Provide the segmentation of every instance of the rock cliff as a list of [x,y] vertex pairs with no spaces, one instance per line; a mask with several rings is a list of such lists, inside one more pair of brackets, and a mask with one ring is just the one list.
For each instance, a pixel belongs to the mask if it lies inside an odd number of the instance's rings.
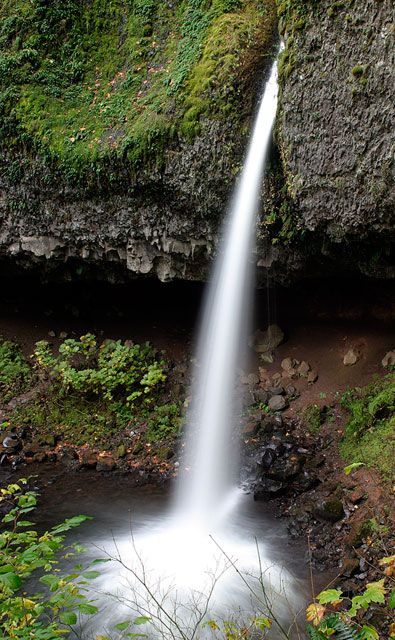
[[[275,0],[215,0],[208,4],[197,0],[157,3],[150,0],[77,2],[8,0],[0,10],[0,258],[3,270],[10,263],[67,278],[92,274],[112,280],[144,273],[166,279],[205,279],[218,239],[220,224],[242,160],[259,85],[271,58],[277,31]],[[280,61],[281,99],[273,152],[259,224],[257,264],[283,283],[312,273],[361,272],[380,277],[393,277],[390,254],[394,231],[395,181],[394,177],[395,119],[394,13],[392,0],[353,1],[277,0],[279,26],[286,45]]]

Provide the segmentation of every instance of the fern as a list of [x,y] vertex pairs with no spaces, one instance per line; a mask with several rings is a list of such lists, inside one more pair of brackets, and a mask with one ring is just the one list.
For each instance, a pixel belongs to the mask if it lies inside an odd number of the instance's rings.
[[325,618],[325,626],[330,627],[336,631],[336,640],[359,640],[359,635],[351,626],[340,619],[338,615],[332,614]]
[[308,625],[307,628],[308,635],[310,640],[326,640],[327,636],[322,632],[318,629],[312,626],[313,625]]

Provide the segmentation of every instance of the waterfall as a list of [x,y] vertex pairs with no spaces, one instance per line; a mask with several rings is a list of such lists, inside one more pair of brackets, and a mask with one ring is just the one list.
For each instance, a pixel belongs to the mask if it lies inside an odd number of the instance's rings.
[[235,408],[236,373],[242,358],[241,345],[245,343],[245,335],[250,313],[250,293],[252,288],[250,267],[257,209],[267,153],[270,146],[272,129],[276,114],[278,89],[277,76],[277,62],[275,62],[268,79],[256,118],[243,169],[231,204],[222,246],[215,264],[213,277],[207,293],[197,352],[198,368],[192,390],[192,403],[188,418],[185,463],[187,471],[180,473],[176,496],[176,511],[181,518],[193,520],[196,526],[210,529],[226,511],[232,485],[232,462],[234,458],[231,445]]
[[[243,627],[243,621],[267,611],[267,603],[271,601],[270,612],[275,612],[275,619],[286,620],[301,608],[301,585],[273,556],[273,548],[267,541],[279,534],[270,524],[265,530],[265,539],[245,512],[246,505],[231,475],[235,466],[231,443],[234,421],[236,378],[248,323],[252,286],[250,268],[255,222],[264,168],[277,106],[277,66],[275,62],[268,79],[256,119],[244,166],[231,204],[222,247],[218,255],[211,284],[208,290],[198,344],[198,365],[193,388],[193,401],[188,421],[186,451],[182,464],[187,467],[179,475],[173,509],[162,517],[146,518],[131,538],[130,533],[116,543],[116,555],[123,559],[123,572],[115,577],[111,568],[102,580],[105,590],[117,587],[116,596],[121,609],[106,613],[106,625],[112,615],[147,614],[150,620],[146,630],[148,638],[165,640],[206,639],[214,636],[205,622],[213,616],[219,620],[236,620]],[[266,584],[261,594],[256,591],[258,574]],[[273,629],[272,640],[284,636]],[[233,508],[237,495],[240,499],[237,510]]]

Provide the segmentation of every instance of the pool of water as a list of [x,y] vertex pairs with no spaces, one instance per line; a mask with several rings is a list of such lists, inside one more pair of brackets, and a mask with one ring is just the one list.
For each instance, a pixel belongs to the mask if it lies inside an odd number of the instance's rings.
[[289,541],[285,522],[274,518],[267,504],[255,502],[252,497],[235,489],[230,497],[225,525],[212,531],[205,527],[173,515],[170,489],[148,486],[136,487],[128,477],[102,477],[90,472],[72,475],[64,471],[53,473],[48,470],[45,477],[40,472],[40,484],[43,488],[41,502],[36,521],[40,528],[46,528],[72,515],[85,514],[93,518],[74,531],[73,539],[85,547],[81,560],[87,564],[98,557],[112,560],[99,566],[101,575],[91,583],[91,595],[100,610],[99,614],[80,618],[80,633],[83,640],[90,640],[100,635],[107,635],[114,640],[123,637],[115,628],[115,624],[144,615],[152,620],[142,626],[132,627],[128,631],[146,634],[148,638],[212,638],[211,626],[203,623],[214,620],[222,630],[224,623],[231,622],[250,627],[255,617],[265,615],[276,619],[269,634],[272,639],[282,638],[292,625],[297,638],[295,620],[308,600],[307,573],[304,549]]

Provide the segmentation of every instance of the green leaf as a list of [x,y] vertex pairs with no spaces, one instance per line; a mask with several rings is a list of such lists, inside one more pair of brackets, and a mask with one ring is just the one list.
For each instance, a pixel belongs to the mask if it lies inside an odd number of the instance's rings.
[[266,629],[268,629],[272,626],[272,622],[269,618],[265,617],[258,617],[254,619],[254,625],[259,629],[263,631]]
[[62,623],[66,625],[73,625],[77,623],[77,615],[73,612],[67,611],[60,613],[60,614],[59,618]]
[[111,562],[111,559],[109,558],[99,558],[97,559],[96,559],[90,563],[92,566],[98,564],[104,563]]
[[131,624],[131,621],[129,620],[122,622],[115,625],[115,629],[122,631],[126,630]]
[[344,468],[344,471],[346,475],[350,475],[352,472],[353,471],[361,467],[362,466],[364,466],[364,463],[360,462],[354,462]]
[[359,634],[359,640],[379,640],[379,635],[376,629],[370,626],[364,625],[361,630]]
[[388,605],[390,609],[395,609],[395,589],[392,589],[392,590],[389,597]]
[[151,618],[146,616],[140,616],[135,619],[134,618],[133,624],[137,625],[141,625],[145,624],[151,620]]
[[343,600],[342,595],[342,591],[337,589],[329,589],[320,593],[317,597],[318,602],[323,605],[326,604],[332,604],[341,602]]
[[12,572],[7,572],[9,573],[0,574],[0,582],[5,586],[14,591],[15,591],[20,588],[22,582],[20,577],[14,573]]
[[386,590],[384,586],[384,579],[376,582],[368,583],[365,591],[363,595],[369,602],[373,602],[381,604],[385,602],[385,594]]
[[97,613],[99,609],[95,606],[87,603],[82,603],[78,605],[78,609],[81,613],[89,615],[93,615]]
[[89,580],[94,579],[100,576],[101,575],[100,572],[96,571],[87,571],[82,574],[83,576],[84,577]]
[[71,518],[65,519],[65,521],[59,525],[58,525],[51,529],[51,532],[56,534],[65,532],[69,530],[78,526],[84,522],[93,518],[83,515],[79,515]]

